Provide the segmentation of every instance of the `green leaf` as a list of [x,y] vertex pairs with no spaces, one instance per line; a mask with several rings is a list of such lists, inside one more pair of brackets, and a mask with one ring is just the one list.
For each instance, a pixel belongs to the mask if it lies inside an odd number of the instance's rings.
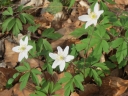
[[111,47],[114,48],[115,48],[122,44],[124,40],[123,38],[117,38],[116,40],[112,41]]
[[13,27],[13,31],[12,29],[13,35],[18,36],[18,35],[20,32],[20,31],[17,24],[15,23]]
[[84,90],[84,85],[83,87],[82,83],[84,80],[84,78],[82,76],[78,75],[77,74],[74,78],[74,83],[76,86],[77,87],[81,89],[83,92]]
[[65,96],[69,96],[70,92],[73,92],[74,89],[73,84],[73,79],[72,79],[68,82],[67,83],[64,87],[65,92],[64,95]]
[[31,72],[35,74],[42,74],[42,72],[41,72],[37,69],[32,69]]
[[22,13],[19,15],[21,21],[25,24],[26,24],[26,19]]
[[33,82],[38,85],[39,85],[39,81],[37,76],[32,70],[31,72],[32,76],[31,74]]
[[108,11],[108,8],[105,4],[105,3],[101,1],[100,4],[100,8],[106,11],[107,9]]
[[63,74],[65,75],[63,79],[62,77],[59,81],[59,83],[64,83],[69,81],[72,77],[72,75],[70,73],[66,72]]
[[7,10],[3,12],[2,15],[11,15]]
[[28,22],[29,23],[34,25],[35,24],[33,20],[34,20],[33,16],[29,14],[25,13],[23,13],[21,14],[25,17]]
[[52,52],[53,51],[50,43],[45,39],[43,39],[43,43],[45,50],[48,50]]
[[26,62],[23,63],[25,67],[29,70],[31,69],[30,65]]
[[18,19],[20,18],[16,18],[16,23],[19,29],[22,30],[23,30],[22,24],[20,20]]
[[28,42],[28,44],[33,46],[33,47],[29,52],[32,56],[32,58],[37,56],[36,52],[37,54],[36,47],[35,41],[32,41],[32,40]]
[[127,53],[127,46],[128,46],[126,42],[124,41],[118,48],[116,54],[117,59],[118,63],[122,63],[120,62],[126,57]]
[[84,71],[84,77],[86,78],[89,74],[91,70],[90,68],[86,68]]
[[2,15],[13,15],[13,11],[11,7],[8,7],[7,10],[2,13]]
[[14,17],[11,17],[7,19],[2,23],[2,32],[3,34],[6,30],[9,23],[13,18]]
[[14,79],[12,78],[10,78],[7,83],[9,84],[9,85],[13,83]]
[[40,91],[36,91],[37,96],[48,96],[46,94]]
[[108,52],[109,50],[109,43],[108,45],[107,41],[103,40],[102,43],[102,47],[104,52]]
[[20,89],[21,91],[24,87],[25,88],[26,85],[28,81],[30,74],[30,72],[25,73],[23,76],[22,75],[19,81],[21,82],[20,85]]
[[53,74],[53,70],[51,65],[49,64],[48,63],[47,68],[48,73]]
[[109,68],[103,63],[94,63],[96,64],[92,64],[94,65],[92,66],[99,67],[103,70],[109,70]]
[[98,85],[101,85],[102,82],[99,76],[95,70],[93,68],[92,70],[92,74],[95,81]]
[[53,88],[52,93],[60,89],[61,87],[62,86],[58,83],[55,83],[54,87]]
[[14,79],[18,77],[19,75],[19,73],[15,73],[13,76]]
[[9,31],[13,28],[16,21],[16,19],[14,17],[8,24],[7,31]]
[[36,49],[37,49],[39,53],[43,50],[43,42],[42,44],[43,40],[42,38],[39,38],[36,44]]
[[13,11],[11,7],[8,7],[7,9],[11,16],[12,14],[13,16]]
[[40,25],[35,25],[37,26],[29,26],[28,29],[29,31],[34,33]]
[[116,66],[116,64],[114,64],[108,61],[105,62],[105,63],[108,68],[110,69],[111,68],[115,68]]
[[74,30],[71,34],[72,35],[75,37],[79,38],[80,37],[86,33],[86,32],[85,28],[78,28]]
[[119,69],[121,69],[121,68],[126,66],[127,64],[127,60],[125,60],[121,61],[121,63],[119,65]]
[[56,40],[62,37],[62,35],[58,33],[55,33],[53,28],[49,28],[45,30],[44,30],[42,34],[43,37],[46,37],[51,39]]
[[24,72],[29,70],[24,66],[19,66],[15,68],[17,69],[16,70],[20,72]]
[[70,0],[70,4],[68,8],[70,8],[74,5],[75,1],[76,0]]

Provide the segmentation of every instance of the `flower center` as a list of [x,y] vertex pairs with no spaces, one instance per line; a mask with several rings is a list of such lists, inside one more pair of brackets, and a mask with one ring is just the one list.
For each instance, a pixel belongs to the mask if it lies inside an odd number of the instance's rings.
[[92,11],[89,15],[91,19],[96,19],[97,15],[93,12]]
[[64,60],[64,56],[60,55],[58,57],[59,60]]
[[18,49],[22,52],[27,48],[25,47],[27,46],[23,45]]

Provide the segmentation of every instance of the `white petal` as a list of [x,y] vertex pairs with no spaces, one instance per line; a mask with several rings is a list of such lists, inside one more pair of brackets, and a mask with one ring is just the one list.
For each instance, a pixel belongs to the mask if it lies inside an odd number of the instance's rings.
[[69,50],[69,46],[65,46],[67,47],[64,49],[64,56],[65,58],[68,54]]
[[68,62],[74,59],[74,56],[70,55],[68,55],[65,59],[66,62]]
[[14,52],[18,52],[19,54],[20,50],[19,51],[20,47],[21,46],[15,46],[17,47],[13,47],[12,49]]
[[97,24],[97,20],[94,20],[93,23],[95,27]]
[[104,11],[105,10],[100,10],[99,12],[98,10],[97,17],[98,15],[97,20],[100,16]]
[[18,61],[20,62],[24,57],[24,53],[22,52],[23,53],[19,53]]
[[89,15],[91,13],[91,9],[89,7],[88,12]]
[[89,15],[81,15],[83,16],[79,16],[78,19],[82,21],[89,21],[90,19]]
[[28,45],[28,37],[27,35],[24,41],[25,44]]
[[85,29],[92,24],[93,24],[93,21],[88,21],[85,26]]
[[20,40],[20,45],[21,47],[24,43],[24,42],[21,38]]
[[94,7],[94,11],[96,14],[99,10],[99,4],[97,2]]
[[57,66],[61,64],[61,62],[57,60],[56,59],[53,63],[52,67],[53,69],[57,67]]
[[61,64],[59,66],[61,72],[64,70],[65,66],[65,61],[61,61]]
[[63,53],[63,49],[59,46],[57,47],[58,53],[58,54],[62,54]]
[[55,60],[57,58],[57,54],[53,53],[49,53],[49,55],[51,58]]
[[28,45],[26,49],[28,51],[34,47],[30,45]]
[[24,52],[24,56],[27,60],[28,58],[28,52]]

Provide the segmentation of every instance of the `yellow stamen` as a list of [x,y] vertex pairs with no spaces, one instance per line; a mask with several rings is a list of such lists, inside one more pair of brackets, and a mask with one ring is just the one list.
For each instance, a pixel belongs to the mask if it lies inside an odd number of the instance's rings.
[[91,19],[96,19],[97,15],[93,12],[92,11],[89,15]]

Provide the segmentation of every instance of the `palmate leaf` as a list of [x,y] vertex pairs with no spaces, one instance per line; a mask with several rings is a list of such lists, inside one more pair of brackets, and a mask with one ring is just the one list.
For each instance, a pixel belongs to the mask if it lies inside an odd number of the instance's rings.
[[101,79],[97,73],[96,70],[92,69],[91,68],[91,72],[93,77],[95,81],[98,85],[101,85],[102,83]]
[[104,64],[106,63],[95,63],[93,66],[101,68],[103,70],[109,70],[109,68]]
[[23,76],[22,75],[19,81],[21,82],[20,86],[20,90],[23,90],[21,89],[25,88],[26,85],[28,81],[30,74],[30,72],[25,73]]
[[13,15],[13,11],[11,7],[8,7],[7,10],[6,10],[1,14],[6,15]]
[[80,88],[80,90],[84,91],[84,87],[83,87],[82,83],[84,80],[84,78],[80,75],[76,75],[74,78],[74,83],[77,88]]
[[43,39],[43,41],[44,49],[52,52],[53,51],[50,43],[45,39]]
[[13,34],[13,35],[18,36],[19,32],[20,34],[20,29],[19,29],[17,24],[15,23],[12,30]]
[[86,32],[85,28],[78,28],[74,30],[71,34],[72,35],[75,37],[78,37],[76,38],[80,37],[86,33]]
[[117,49],[116,56],[118,63],[122,63],[120,62],[126,57],[127,53],[127,46],[128,46],[126,42],[124,41]]
[[6,30],[9,23],[13,18],[14,17],[11,17],[7,19],[2,23],[2,32],[3,34]]
[[93,52],[94,56],[96,54],[101,54],[103,52],[101,51],[108,52],[109,50],[109,45],[107,41],[103,40],[101,41],[99,41],[94,49],[94,54]]
[[55,30],[53,28],[49,28],[45,30],[44,30],[42,34],[43,37],[46,37],[50,39],[56,40],[62,37],[62,35],[58,33],[55,33]]
[[13,27],[15,25],[16,19],[14,17],[8,24],[7,31],[10,31]]

